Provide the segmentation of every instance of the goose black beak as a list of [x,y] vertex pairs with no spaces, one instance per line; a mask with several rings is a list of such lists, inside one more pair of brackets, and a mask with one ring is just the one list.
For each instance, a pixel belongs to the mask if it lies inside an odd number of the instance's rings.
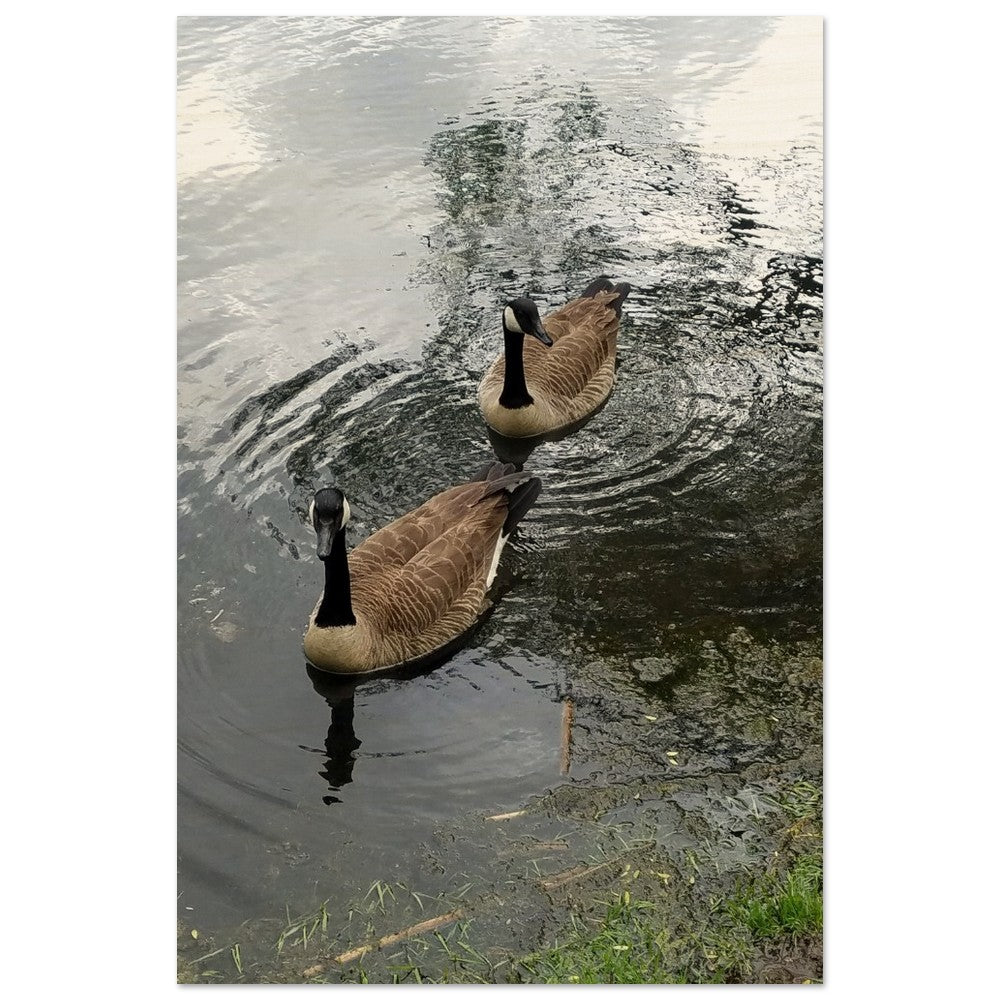
[[335,533],[332,524],[327,525],[321,524],[317,529],[317,555],[320,560],[325,560],[331,555]]
[[545,347],[552,347],[553,341],[548,334],[547,335],[539,320],[531,331],[531,334],[539,340]]

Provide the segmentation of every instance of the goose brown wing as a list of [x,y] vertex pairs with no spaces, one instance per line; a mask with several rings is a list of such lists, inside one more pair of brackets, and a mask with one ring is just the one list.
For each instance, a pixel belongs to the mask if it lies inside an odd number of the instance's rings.
[[449,489],[371,536],[350,554],[353,601],[379,622],[383,632],[418,636],[447,614],[454,604],[464,596],[480,573],[484,581],[506,513],[507,497],[503,490],[496,492],[492,483],[476,482]]
[[526,338],[524,349],[524,364],[532,385],[547,394],[569,398],[577,396],[597,374],[612,352],[619,327],[619,318],[609,304],[618,297],[617,291],[610,291],[574,300],[543,319],[543,325],[554,341],[553,347],[546,348],[533,338]]
[[[394,568],[400,568],[435,539],[444,533],[452,519],[469,505],[468,493],[474,484],[463,484],[445,491],[375,532],[349,554],[353,578],[375,577]],[[477,495],[481,490],[481,484],[475,491]]]
[[[405,565],[389,574],[386,581],[392,598],[383,605],[385,631],[407,635],[424,634],[448,614],[479,579],[485,588],[485,580],[504,518],[504,503],[498,498],[494,502],[473,509],[474,513],[461,524],[455,525],[427,546]],[[469,617],[474,618],[477,608],[469,607]]]

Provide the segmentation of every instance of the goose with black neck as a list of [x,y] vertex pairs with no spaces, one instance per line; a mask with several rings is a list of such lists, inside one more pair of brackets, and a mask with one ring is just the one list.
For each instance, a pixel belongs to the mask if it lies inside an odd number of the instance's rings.
[[377,531],[348,554],[345,530],[351,507],[339,488],[319,489],[310,507],[310,519],[317,536],[317,555],[324,565],[324,589],[304,636],[304,654],[315,668],[337,674],[354,675],[421,665],[449,654],[491,608],[487,594],[496,576],[500,555],[513,530],[539,496],[541,481],[502,463],[491,463],[474,480],[449,488]]
[[508,438],[532,437],[566,430],[594,413],[607,400],[613,385],[617,340],[623,303],[631,288],[627,283],[614,284],[604,275],[592,281],[580,295],[542,320],[536,305],[528,296],[509,300],[502,312],[504,352],[493,364],[479,385],[479,406],[489,428]]

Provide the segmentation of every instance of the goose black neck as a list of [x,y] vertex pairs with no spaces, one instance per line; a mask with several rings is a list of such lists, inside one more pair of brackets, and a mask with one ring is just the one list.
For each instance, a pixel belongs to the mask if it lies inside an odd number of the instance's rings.
[[325,583],[322,601],[316,615],[315,624],[319,627],[327,627],[355,625],[356,621],[352,608],[349,570],[347,557],[345,529],[341,528],[334,539],[330,556],[324,561],[325,569]]
[[533,398],[528,392],[525,380],[523,361],[524,334],[508,331],[505,327],[504,332],[505,356],[505,372],[503,389],[499,399],[500,405],[510,409],[522,408],[533,403]]

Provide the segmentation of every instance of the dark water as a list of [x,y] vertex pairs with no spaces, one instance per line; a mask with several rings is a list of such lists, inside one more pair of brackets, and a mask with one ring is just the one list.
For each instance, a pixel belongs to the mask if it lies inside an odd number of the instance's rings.
[[[788,31],[777,19],[202,19],[179,20],[179,913],[202,928],[221,929],[364,890],[376,877],[404,879],[435,891],[431,841],[441,824],[522,807],[533,796],[564,783],[601,784],[666,767],[661,750],[639,729],[640,707],[664,723],[689,775],[732,772],[759,762],[794,760],[820,746],[820,722],[785,682],[773,650],[798,650],[821,635],[822,485],[822,192],[820,120],[792,104],[749,149],[725,109],[744,98]],[[504,558],[505,595],[468,647],[439,669],[415,678],[313,684],[301,652],[301,635],[323,578],[304,513],[316,488],[336,482],[351,500],[350,544],[476,469],[492,454],[474,399],[479,377],[500,347],[499,308],[509,296],[530,292],[545,313],[602,272],[630,283],[616,388],[605,410],[573,437],[537,448],[526,461],[545,487]],[[559,774],[561,702],[577,700],[573,769]]]

